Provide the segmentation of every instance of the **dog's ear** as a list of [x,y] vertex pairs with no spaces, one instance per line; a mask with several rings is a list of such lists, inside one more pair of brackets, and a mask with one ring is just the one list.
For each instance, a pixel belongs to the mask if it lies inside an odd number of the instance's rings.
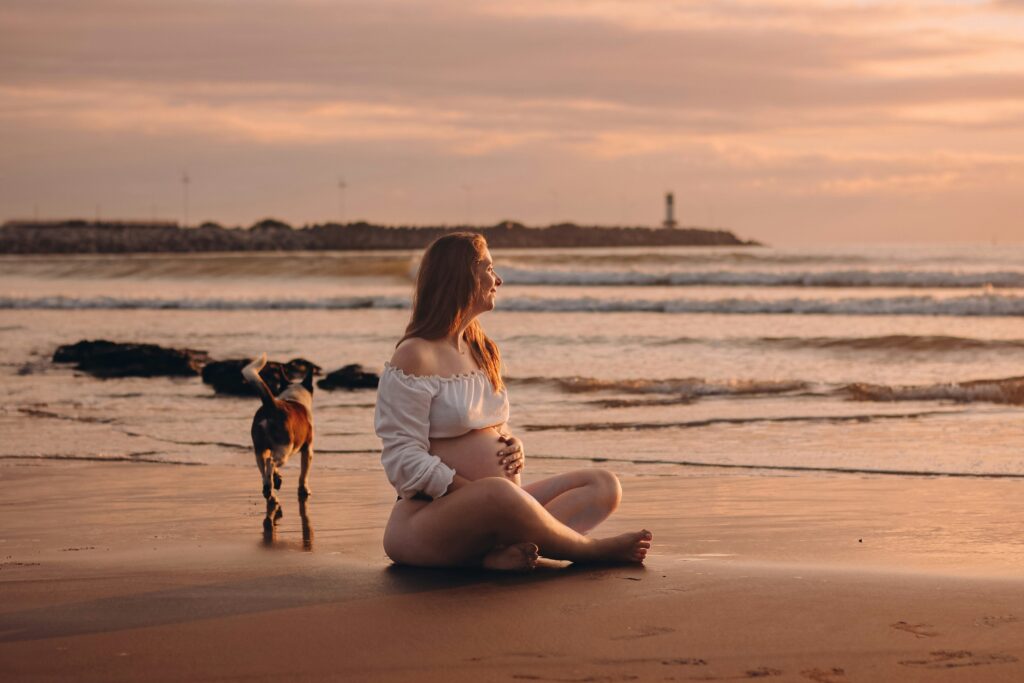
[[306,374],[301,384],[301,386],[307,390],[312,396],[314,387],[313,383],[314,369],[311,365],[307,370]]

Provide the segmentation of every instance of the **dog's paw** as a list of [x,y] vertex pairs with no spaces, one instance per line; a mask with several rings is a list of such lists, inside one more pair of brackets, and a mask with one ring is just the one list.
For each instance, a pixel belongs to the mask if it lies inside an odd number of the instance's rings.
[[268,484],[264,484],[262,491],[263,496],[268,499],[271,497],[271,487],[268,482]]
[[279,473],[275,471],[273,474],[273,481],[274,489],[279,490],[282,485],[282,479]]
[[305,486],[300,485],[298,489],[298,496],[300,500],[304,500],[308,499],[311,494],[311,492],[309,488]]

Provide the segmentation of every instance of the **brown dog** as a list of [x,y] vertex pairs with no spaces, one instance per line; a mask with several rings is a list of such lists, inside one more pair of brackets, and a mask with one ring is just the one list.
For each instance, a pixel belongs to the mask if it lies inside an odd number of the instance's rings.
[[271,498],[271,483],[275,489],[280,489],[282,481],[278,471],[292,454],[299,451],[302,455],[298,492],[299,500],[305,500],[310,494],[308,483],[309,470],[313,456],[312,380],[313,370],[309,370],[301,383],[288,385],[276,398],[258,373],[266,364],[266,353],[242,369],[243,377],[256,389],[263,403],[254,416],[251,431],[256,460],[263,480],[263,494],[265,498]]

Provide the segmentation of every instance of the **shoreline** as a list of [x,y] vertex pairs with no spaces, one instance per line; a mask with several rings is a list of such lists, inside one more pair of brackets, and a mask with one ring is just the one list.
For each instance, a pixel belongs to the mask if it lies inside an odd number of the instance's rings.
[[[313,469],[306,532],[293,488],[298,468],[286,468],[277,531],[264,536],[265,508],[253,469],[218,464],[186,469],[167,465],[0,461],[6,516],[1,548],[0,673],[9,680],[220,680],[229,679],[340,680],[737,680],[766,677],[781,681],[942,680],[957,673],[998,681],[1019,680],[1024,673],[1024,581],[1018,572],[1024,551],[1024,505],[1020,482],[838,476],[666,476],[623,472],[624,504],[598,531],[609,535],[644,525],[655,531],[655,546],[645,566],[579,567],[547,561],[529,576],[393,567],[384,555],[379,540],[393,497],[381,472],[364,467]],[[556,465],[544,462],[534,476]]]

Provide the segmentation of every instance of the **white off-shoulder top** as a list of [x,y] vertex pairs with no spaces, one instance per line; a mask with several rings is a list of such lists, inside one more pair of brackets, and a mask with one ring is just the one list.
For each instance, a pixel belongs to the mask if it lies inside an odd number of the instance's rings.
[[386,475],[400,497],[409,498],[421,492],[433,498],[444,496],[454,477],[455,471],[429,452],[429,439],[457,437],[471,431],[506,423],[509,416],[509,404],[506,389],[495,392],[489,378],[481,370],[449,377],[410,375],[386,362],[378,387],[375,415],[375,430],[383,445],[381,459]]

